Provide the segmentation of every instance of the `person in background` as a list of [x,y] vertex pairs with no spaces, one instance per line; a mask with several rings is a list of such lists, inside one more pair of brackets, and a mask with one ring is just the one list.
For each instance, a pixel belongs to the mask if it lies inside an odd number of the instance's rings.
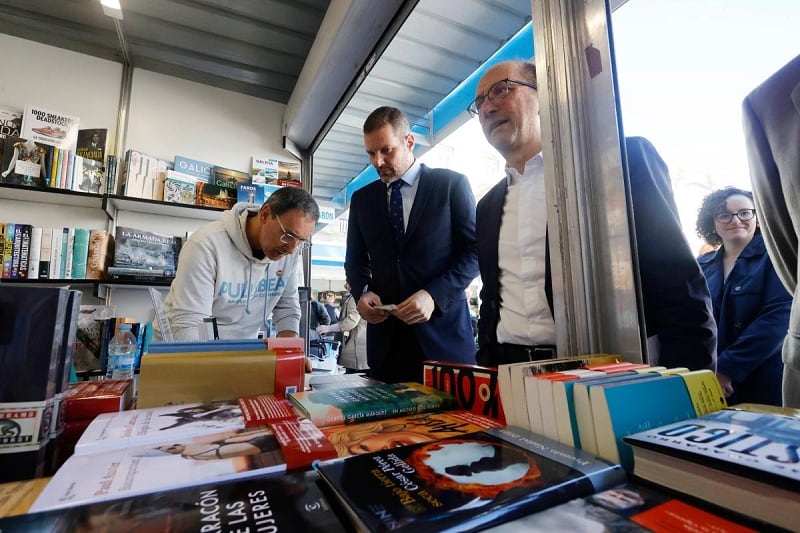
[[[466,176],[446,169],[431,169],[416,160],[414,154],[415,139],[405,116],[397,108],[381,107],[372,112],[366,120],[363,128],[366,153],[381,178],[354,192],[350,208],[345,265],[346,277],[361,316],[367,323],[367,348],[370,377],[386,382],[421,381],[423,374],[423,360],[430,359],[475,364],[475,351],[464,289],[478,275],[475,233],[475,200]],[[384,303],[398,306],[393,310],[381,309]]]
[[334,324],[338,322],[339,316],[336,310],[335,304],[335,300],[336,294],[332,291],[326,291],[324,294],[324,307],[330,318],[329,324]]
[[368,370],[366,339],[366,323],[360,316],[354,299],[349,292],[350,286],[345,282],[346,292],[343,297],[339,321],[329,326],[322,325],[317,328],[318,334],[322,335],[334,332],[342,332],[342,345],[339,357],[338,364],[346,368],[348,372]]
[[783,406],[800,408],[800,286],[798,282],[798,228],[800,224],[800,117],[800,56],[797,56],[750,93],[743,102],[743,114],[746,145],[755,205],[758,211],[766,248],[784,285],[794,296],[788,331],[783,346],[784,373],[783,378]]
[[331,324],[331,320],[323,304],[315,298],[312,298],[309,303],[309,328],[311,340],[318,340],[319,336],[316,331],[320,325],[327,325]]
[[214,316],[217,320],[220,338],[231,339],[257,338],[260,331],[268,331],[268,321],[271,315],[278,337],[298,337],[301,316],[298,289],[302,276],[301,250],[307,247],[319,215],[319,209],[313,197],[305,190],[295,187],[285,187],[275,191],[262,206],[240,203],[222,214],[220,219],[194,231],[181,249],[175,278],[164,301],[165,310],[175,340],[196,340],[200,337],[198,327],[205,317]]
[[698,213],[696,233],[710,245],[722,245],[716,250],[702,255],[698,260],[705,274],[711,295],[718,332],[717,376],[730,405],[743,402],[782,405],[781,385],[783,370],[781,347],[788,327],[792,298],[780,281],[768,255],[759,228],[751,192],[731,187],[712,192],[706,196]]
[[[482,76],[469,111],[478,117],[486,139],[505,158],[507,175],[483,197],[477,207],[478,248],[480,269],[483,285],[480,296],[478,363],[487,366],[554,357],[556,333],[553,311],[542,148],[536,71],[533,61],[506,61],[493,66]],[[649,360],[651,364],[695,369],[715,367],[715,329],[707,287],[701,271],[683,235],[666,166],[650,143],[643,138],[627,138],[626,143],[635,229],[638,246]]]

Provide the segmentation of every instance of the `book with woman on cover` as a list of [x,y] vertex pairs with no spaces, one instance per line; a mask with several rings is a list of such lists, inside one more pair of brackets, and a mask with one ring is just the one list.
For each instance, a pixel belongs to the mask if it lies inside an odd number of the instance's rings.
[[620,467],[520,428],[508,427],[491,429],[460,436],[318,463],[316,468],[341,503],[358,531],[473,531],[504,522],[625,483],[625,474]]
[[335,458],[336,453],[323,434],[308,421],[288,420],[269,426],[232,430],[134,447],[72,456],[62,465],[31,508],[31,511],[41,511],[195,485],[281,473],[288,470],[309,468],[314,461]]
[[78,531],[154,531],[167,532],[302,531],[312,533],[338,533],[346,530],[318,486],[318,475],[311,471],[219,483],[211,483],[198,486],[124,497],[112,501],[85,504],[65,509],[30,513],[0,519],[0,531],[47,531],[51,533],[72,533]]
[[369,421],[405,415],[454,409],[456,406],[454,397],[448,393],[417,383],[409,382],[393,384],[382,384],[364,387],[353,387],[329,390],[296,392],[287,396],[301,415],[312,420],[314,424],[321,428],[337,425]]
[[625,437],[624,441],[632,446],[634,459],[634,475],[649,481],[790,530],[796,530],[800,513],[800,420],[779,414],[735,409],[724,409],[707,415],[661,426]]

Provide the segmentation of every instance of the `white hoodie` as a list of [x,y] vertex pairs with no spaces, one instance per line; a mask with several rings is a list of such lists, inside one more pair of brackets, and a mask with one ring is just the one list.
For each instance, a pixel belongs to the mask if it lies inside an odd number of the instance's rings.
[[246,237],[245,226],[249,214],[258,215],[260,205],[237,203],[218,220],[204,226],[192,234],[181,250],[176,277],[164,302],[166,311],[175,340],[198,339],[198,326],[206,316],[216,316],[220,338],[235,339],[256,338],[259,330],[266,331],[266,322],[271,314],[276,331],[288,330],[298,332],[300,319],[298,287],[302,278],[301,255],[289,254],[276,261],[255,258]]

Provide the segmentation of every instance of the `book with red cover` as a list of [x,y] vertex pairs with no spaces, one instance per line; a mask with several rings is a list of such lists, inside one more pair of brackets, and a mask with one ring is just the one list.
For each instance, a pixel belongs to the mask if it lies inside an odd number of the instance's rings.
[[131,379],[108,379],[95,381],[84,381],[71,384],[64,399],[65,420],[70,421],[85,419],[92,419],[102,413],[122,411],[130,408],[133,401],[133,384]]
[[290,402],[284,397],[280,397],[273,394],[262,394],[240,398],[238,401],[244,423],[244,427],[251,427],[268,424],[284,420],[292,419],[296,419],[296,414]]
[[506,421],[498,387],[498,377],[497,368],[486,367],[440,361],[427,360],[423,365],[423,384],[450,393],[455,397],[458,408],[470,411],[496,420],[504,425]]

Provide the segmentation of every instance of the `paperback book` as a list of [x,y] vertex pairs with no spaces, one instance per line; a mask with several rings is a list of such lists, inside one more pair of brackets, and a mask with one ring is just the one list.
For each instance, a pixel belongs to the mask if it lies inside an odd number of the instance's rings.
[[404,415],[453,409],[456,405],[454,397],[448,393],[416,383],[383,384],[365,387],[355,387],[331,390],[295,392],[288,395],[288,399],[292,402],[299,413],[321,428],[337,425],[376,420]]
[[301,531],[311,533],[338,533],[346,530],[320,489],[318,475],[312,471],[222,482],[214,482],[197,486],[124,497],[113,501],[80,505],[65,509],[24,514],[0,519],[0,531],[47,531],[53,533],[69,533],[88,530],[96,531],[233,532]]
[[625,437],[624,441],[632,446],[634,459],[634,475],[649,481],[786,529],[796,530],[800,513],[800,471],[797,451],[800,446],[800,421],[775,414],[749,411],[724,409],[704,416],[661,426]]
[[182,439],[161,445],[150,445],[91,454],[73,455],[63,464],[31,508],[32,512],[61,508],[183,487],[280,473],[293,469],[307,468],[315,461],[335,457],[335,453],[319,430],[308,423],[302,424],[297,421],[286,421],[269,428],[265,427],[231,430]]
[[279,170],[279,160],[270,158],[252,156],[251,175],[253,185],[254,184],[276,184],[278,180]]
[[491,429],[471,434],[320,463],[316,468],[343,505],[356,529],[364,531],[473,531],[504,522],[618,485],[625,481],[625,474],[620,467],[519,428],[509,427]]
[[85,454],[158,443],[227,430],[244,428],[242,413],[237,401],[228,400],[205,403],[193,403],[107,413],[101,414],[92,420],[76,444],[75,454]]
[[49,177],[48,166],[52,157],[52,147],[30,141],[20,137],[13,137],[9,136],[5,140],[2,156],[2,164],[0,168],[0,183],[38,187],[42,188],[49,187]]
[[387,450],[403,446],[438,440],[449,437],[462,436],[479,431],[500,426],[496,421],[468,411],[458,410],[452,411],[411,415],[355,424],[329,427],[321,429],[341,457],[364,454],[381,450]]
[[556,531],[576,531],[589,532],[594,531],[636,533],[659,532],[713,533],[754,533],[760,529],[753,529],[741,523],[739,517],[721,516],[708,509],[698,507],[682,499],[643,484],[630,483],[581,498],[532,514],[487,530],[493,533],[507,533],[523,531],[533,533],[550,533]]
[[21,111],[9,109],[2,107],[0,110],[0,153],[2,155],[6,137],[19,137],[21,129],[22,113]]
[[214,166],[213,164],[181,156],[176,156],[174,162],[174,170],[183,174],[189,175],[194,177],[196,181],[207,183],[211,183],[212,179],[212,170]]

